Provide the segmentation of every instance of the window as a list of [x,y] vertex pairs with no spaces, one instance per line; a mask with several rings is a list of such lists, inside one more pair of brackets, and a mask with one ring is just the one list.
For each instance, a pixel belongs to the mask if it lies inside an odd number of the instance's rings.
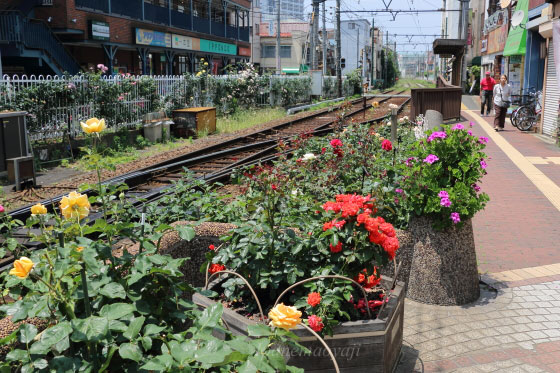
[[356,24],[354,23],[349,23],[348,25],[348,29],[352,29],[351,30],[355,29]]
[[276,49],[275,45],[262,45],[261,48],[261,58],[273,58],[275,57]]
[[280,57],[283,58],[291,58],[291,46],[287,45],[283,45],[281,46],[280,47]]

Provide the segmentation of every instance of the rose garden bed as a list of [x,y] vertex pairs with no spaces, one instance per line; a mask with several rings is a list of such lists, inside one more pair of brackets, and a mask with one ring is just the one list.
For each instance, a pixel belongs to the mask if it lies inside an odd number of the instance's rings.
[[[72,193],[62,200],[59,214],[50,214],[44,206],[36,205],[28,222],[11,221],[3,214],[0,228],[5,248],[21,257],[10,272],[1,274],[2,294],[17,301],[0,306],[0,317],[9,317],[12,324],[31,319],[43,319],[46,330],[25,322],[0,337],[0,345],[8,352],[0,367],[13,370],[102,371],[172,370],[287,371],[339,369],[343,371],[390,371],[395,366],[402,343],[403,305],[407,280],[409,294],[417,300],[432,303],[461,304],[476,299],[477,291],[463,285],[477,282],[474,247],[464,246],[464,250],[445,237],[454,232],[460,237],[473,237],[468,221],[489,200],[478,185],[485,172],[484,138],[476,138],[463,125],[445,126],[424,135],[422,124],[401,120],[395,141],[389,141],[390,126],[373,129],[353,124],[324,139],[305,136],[278,145],[279,160],[271,165],[259,165],[238,172],[233,179],[243,191],[235,196],[219,195],[215,188],[195,179],[188,173],[175,186],[175,193],[148,206],[142,218],[122,196],[123,185],[98,185],[96,197]],[[47,249],[27,254],[10,235],[11,228],[23,224],[35,228]],[[103,157],[93,147],[86,156],[99,175]],[[93,203],[105,218],[85,225]],[[123,238],[136,243],[132,248],[115,247]],[[399,281],[393,289],[391,277],[400,262]],[[466,259],[470,263],[468,272],[454,266]],[[220,277],[209,291],[201,286]],[[417,219],[430,223],[408,226]],[[47,230],[44,224],[55,221]]]

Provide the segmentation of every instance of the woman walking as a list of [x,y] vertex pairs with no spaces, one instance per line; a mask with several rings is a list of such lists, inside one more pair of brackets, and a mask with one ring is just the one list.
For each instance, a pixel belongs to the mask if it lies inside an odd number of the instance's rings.
[[493,90],[495,112],[494,127],[495,131],[504,130],[505,121],[507,110],[511,103],[511,95],[512,89],[508,82],[507,75],[501,75],[499,84],[494,86],[494,92]]

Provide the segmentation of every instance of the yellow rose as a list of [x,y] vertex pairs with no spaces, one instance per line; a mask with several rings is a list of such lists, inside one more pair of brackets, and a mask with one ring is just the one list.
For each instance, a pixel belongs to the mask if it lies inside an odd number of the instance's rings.
[[374,103],[373,101],[372,107],[377,108],[379,107],[379,102],[375,101]]
[[284,304],[280,303],[273,308],[269,313],[268,316],[271,320],[271,324],[276,327],[282,328],[288,330],[296,327],[301,321],[302,312],[291,306],[285,306]]
[[14,264],[14,268],[10,270],[9,274],[14,275],[23,279],[27,277],[32,269],[34,265],[34,264],[29,258],[25,257],[21,257],[20,259],[15,261]]
[[47,212],[47,208],[43,205],[41,203],[37,203],[37,204],[31,207],[31,211],[32,215],[39,215],[46,214]]
[[91,206],[88,200],[87,195],[83,195],[76,192],[71,192],[68,196],[64,196],[60,202],[60,209],[63,216],[67,219],[75,219],[77,218],[82,219],[88,216]]
[[84,247],[82,246],[80,246],[76,248],[76,251],[79,252],[83,251]]
[[106,128],[105,121],[104,119],[90,118],[92,119],[88,119],[84,124],[84,122],[80,122],[81,126],[84,131],[85,132],[89,134],[94,133],[98,133],[102,131]]

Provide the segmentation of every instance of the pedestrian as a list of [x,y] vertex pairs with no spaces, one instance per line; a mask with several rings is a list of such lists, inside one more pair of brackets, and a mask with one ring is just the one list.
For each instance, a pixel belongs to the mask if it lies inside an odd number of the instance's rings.
[[492,108],[493,95],[493,91],[496,84],[496,82],[491,76],[491,72],[487,70],[485,78],[481,80],[481,89],[480,93],[481,99],[481,115],[484,116],[484,110],[486,105],[486,116],[489,116]]
[[511,98],[512,88],[508,83],[508,79],[506,75],[502,75],[500,79],[500,83],[495,85],[493,94],[494,94],[495,117],[494,122],[494,127],[495,131],[503,130],[505,122],[507,111],[511,103]]

